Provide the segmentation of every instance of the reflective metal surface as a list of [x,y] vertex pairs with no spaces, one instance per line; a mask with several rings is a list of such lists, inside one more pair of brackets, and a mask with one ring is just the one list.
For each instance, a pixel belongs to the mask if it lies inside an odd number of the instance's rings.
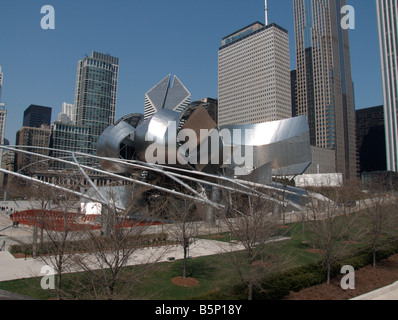
[[[252,172],[248,167],[247,178],[251,181],[260,182],[264,182],[265,177],[263,172],[268,171],[268,175],[267,179],[270,183],[271,175],[271,170],[273,175],[289,176],[302,174],[308,167],[311,163],[312,159],[309,140],[309,129],[306,116],[300,116],[283,120],[258,124],[230,125],[222,127],[221,131],[226,128],[229,132],[238,131],[242,132],[241,142],[232,135],[232,145],[239,146],[249,146],[253,148],[253,168]],[[239,165],[232,161],[231,165],[224,166],[230,168]]]
[[[134,141],[135,129],[130,125],[126,122],[122,121],[116,125],[108,127],[99,138],[97,146],[97,155],[101,157],[111,158],[128,159],[134,159],[135,150]],[[126,172],[129,168],[121,164],[110,161],[101,159],[100,163],[103,168],[109,172],[120,173]]]
[[[167,109],[162,109],[145,121],[137,114],[123,118],[114,126],[108,128],[102,135],[98,144],[98,155],[104,157],[139,160],[149,164],[157,164],[183,167],[202,172],[225,175],[229,177],[242,179],[258,183],[266,184],[270,183],[273,175],[289,176],[302,174],[311,163],[312,159],[309,138],[309,129],[306,116],[302,116],[278,121],[255,124],[228,125],[219,128],[205,108],[198,106],[192,106],[182,113]],[[107,170],[114,172],[126,172],[131,169],[117,163],[101,161],[101,165]]]

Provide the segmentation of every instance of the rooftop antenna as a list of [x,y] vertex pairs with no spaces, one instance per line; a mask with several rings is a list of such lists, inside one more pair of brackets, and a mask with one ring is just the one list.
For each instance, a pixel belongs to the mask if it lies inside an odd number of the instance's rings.
[[265,24],[267,27],[268,23],[268,9],[267,0],[265,0]]

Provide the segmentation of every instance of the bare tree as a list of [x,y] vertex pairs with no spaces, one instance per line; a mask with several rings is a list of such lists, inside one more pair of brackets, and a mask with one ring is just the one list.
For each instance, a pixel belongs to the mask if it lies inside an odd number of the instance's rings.
[[276,208],[279,212],[282,219],[282,222],[285,226],[286,222],[286,211],[288,200],[288,195],[287,191],[290,186],[295,186],[294,181],[290,175],[289,176],[288,170],[287,168],[283,169],[283,168],[278,171],[278,176],[273,178],[273,181],[281,185],[281,192],[275,194],[275,198],[280,200],[279,201],[279,207]]
[[[75,213],[74,215],[72,208],[78,199],[70,193],[52,189],[49,185],[45,185],[16,178],[14,178],[9,181],[8,187],[12,192],[30,203],[31,209],[25,214],[29,214],[29,222],[32,226],[33,235],[31,242],[22,244],[32,248],[32,254],[34,258],[38,258],[51,267],[57,273],[56,294],[58,299],[62,299],[62,274],[70,267],[72,253],[70,246],[71,240],[78,234],[73,232]],[[37,231],[40,227],[40,239]],[[61,175],[57,179],[62,180]]]
[[327,272],[327,284],[330,283],[331,272],[332,266],[342,258],[348,254],[351,247],[351,242],[358,238],[361,232],[358,228],[355,228],[358,215],[355,213],[346,214],[343,207],[340,202],[339,193],[336,188],[335,192],[329,192],[329,198],[319,201],[315,199],[311,201],[309,214],[312,221],[307,224],[308,233],[315,250],[318,249],[321,256],[322,261],[326,268]]
[[[156,250],[144,249],[145,240],[159,236],[150,233],[150,222],[153,217],[154,212],[150,211],[140,205],[139,198],[134,195],[133,201],[125,212],[116,208],[116,202],[113,198],[114,194],[108,194],[110,200],[108,205],[102,206],[102,214],[106,215],[108,226],[114,226],[104,235],[94,231],[90,231],[86,233],[84,244],[84,253],[75,255],[76,270],[81,270],[85,272],[73,277],[73,296],[92,299],[109,300],[120,299],[129,297],[135,286],[142,281],[144,274],[165,254],[167,247],[160,248]],[[135,214],[133,219],[129,218],[127,214],[132,208]],[[139,264],[138,268],[127,268],[128,265]],[[142,249],[146,255],[134,254]]]
[[231,239],[241,244],[243,251],[238,252],[232,251],[227,255],[231,258],[232,266],[237,273],[241,282],[247,287],[247,299],[252,301],[254,289],[261,287],[261,282],[266,274],[278,266],[280,262],[271,254],[270,243],[277,236],[281,226],[279,217],[274,214],[274,208],[280,204],[265,198],[261,194],[255,195],[247,195],[236,192],[229,194],[229,208],[218,212],[219,218],[225,226],[227,231],[231,234]]
[[173,225],[169,230],[169,232],[173,240],[175,239],[181,246],[183,250],[183,263],[182,278],[185,279],[187,275],[187,261],[189,254],[189,250],[195,236],[199,235],[199,229],[204,223],[205,211],[206,209],[204,205],[185,198],[179,198],[172,196],[167,196],[167,208],[166,210],[168,219],[172,221]]
[[382,183],[375,181],[370,185],[370,190],[371,192],[364,201],[364,207],[361,213],[363,217],[362,222],[365,227],[363,239],[366,246],[370,248],[372,255],[372,263],[373,267],[376,267],[376,260],[377,252],[382,249],[388,244],[388,240],[397,236],[395,228],[398,226],[398,212],[395,205],[394,205],[389,192],[389,185],[384,185],[384,178]]
[[53,207],[51,211],[44,212],[39,218],[38,222],[44,233],[42,240],[38,248],[39,253],[38,256],[44,262],[53,268],[57,276],[56,289],[57,299],[63,299],[63,277],[64,273],[69,272],[74,268],[75,243],[82,239],[82,234],[80,230],[76,229],[76,213],[71,210],[72,206],[76,203],[76,198],[72,195],[68,193],[64,193],[56,192],[59,199],[57,205]]

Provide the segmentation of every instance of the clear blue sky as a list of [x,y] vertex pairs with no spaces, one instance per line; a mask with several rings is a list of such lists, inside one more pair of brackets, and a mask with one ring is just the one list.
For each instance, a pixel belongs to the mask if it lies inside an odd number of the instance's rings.
[[[264,22],[264,0],[63,0],[0,0],[0,63],[3,67],[4,79],[2,100],[7,103],[6,138],[14,145],[16,132],[22,125],[23,111],[31,104],[53,107],[53,121],[58,116],[63,102],[74,103],[74,97],[77,62],[93,51],[107,53],[120,58],[120,67],[116,118],[135,112],[144,112],[144,94],[168,74],[176,74],[191,93],[193,100],[209,97],[217,98],[218,49],[223,37],[255,21]],[[351,59],[357,109],[383,104],[375,0],[347,0],[348,4],[354,6],[356,15],[356,29],[350,32]],[[290,35],[291,65],[295,69],[295,54],[293,12],[293,0],[269,0],[269,20],[287,29]],[[40,12],[41,7],[48,4],[55,8],[55,30],[42,30],[39,23],[43,16]]]

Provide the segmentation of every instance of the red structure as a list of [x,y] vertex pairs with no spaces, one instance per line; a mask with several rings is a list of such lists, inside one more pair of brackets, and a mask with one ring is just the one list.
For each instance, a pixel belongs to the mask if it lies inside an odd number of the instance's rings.
[[[13,222],[25,225],[43,227],[48,230],[57,231],[62,231],[66,229],[70,231],[91,230],[97,230],[101,228],[100,223],[97,221],[98,215],[85,215],[77,213],[65,213],[60,211],[44,210],[46,211],[38,210],[27,210],[14,213],[11,218]],[[125,220],[116,226],[124,228],[145,226],[152,225],[159,225],[162,223],[144,223],[131,220]]]

